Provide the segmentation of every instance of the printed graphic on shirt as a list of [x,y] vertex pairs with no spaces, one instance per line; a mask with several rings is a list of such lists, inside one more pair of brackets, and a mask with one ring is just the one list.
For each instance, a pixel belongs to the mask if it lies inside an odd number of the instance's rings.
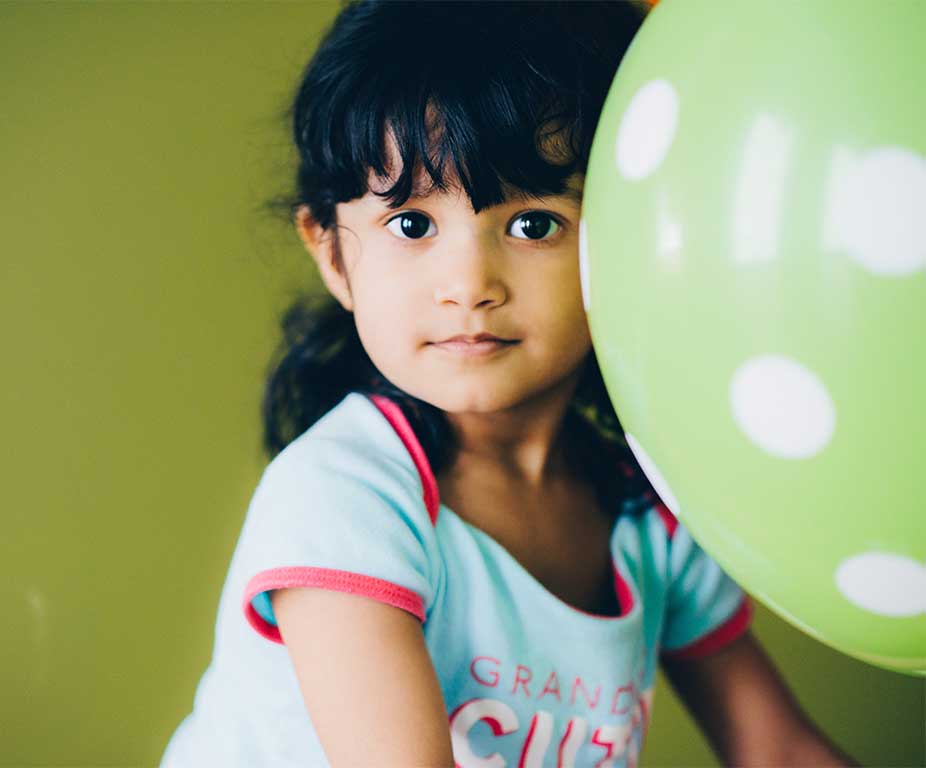
[[578,675],[561,675],[554,670],[535,678],[533,670],[521,663],[508,670],[495,656],[483,655],[472,659],[469,667],[474,690],[482,686],[483,692],[458,704],[449,715],[454,758],[457,768],[502,768],[509,765],[521,768],[578,768],[583,765],[598,768],[636,767],[652,708],[653,688],[641,690],[642,675],[610,687],[589,681]]

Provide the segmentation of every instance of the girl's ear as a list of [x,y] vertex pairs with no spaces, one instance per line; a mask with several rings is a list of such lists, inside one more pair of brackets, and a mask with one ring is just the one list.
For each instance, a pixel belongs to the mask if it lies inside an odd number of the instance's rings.
[[354,311],[349,283],[336,256],[335,238],[333,232],[324,230],[311,215],[308,206],[302,205],[297,210],[295,216],[296,229],[305,247],[316,263],[323,281],[329,291],[348,312]]

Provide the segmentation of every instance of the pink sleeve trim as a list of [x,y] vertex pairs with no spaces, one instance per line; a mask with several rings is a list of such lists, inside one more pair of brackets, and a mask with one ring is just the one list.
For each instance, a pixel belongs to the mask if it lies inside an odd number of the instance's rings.
[[634,604],[633,592],[615,565],[614,569],[615,588],[618,599],[619,607],[619,616],[622,617],[627,615],[632,611]]
[[661,656],[671,659],[683,659],[687,660],[702,658],[715,652],[732,642],[746,632],[750,626],[753,614],[753,607],[750,598],[744,595],[743,599],[738,609],[726,622],[695,642],[677,649],[663,651]]
[[432,525],[436,525],[440,503],[438,486],[425,453],[406,418],[398,405],[382,395],[371,395],[370,398],[396,432],[408,451],[417,469],[422,482],[424,502]]
[[251,601],[257,595],[268,590],[299,587],[312,587],[347,593],[359,594],[407,611],[424,623],[425,619],[424,603],[420,596],[411,590],[382,579],[342,570],[306,567],[286,567],[268,570],[257,574],[247,584],[242,607],[249,623],[262,637],[277,643],[283,644],[279,629],[265,621],[254,608]]
[[677,519],[665,504],[660,501],[653,507],[662,520],[667,532],[669,540],[673,538],[679,523]]

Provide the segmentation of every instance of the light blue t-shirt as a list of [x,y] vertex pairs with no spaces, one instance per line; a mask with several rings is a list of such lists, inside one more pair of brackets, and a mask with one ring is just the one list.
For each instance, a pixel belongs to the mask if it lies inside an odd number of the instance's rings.
[[[271,589],[310,586],[365,594],[417,615],[445,698],[455,761],[460,768],[635,766],[652,708],[654,677],[660,653],[694,656],[712,652],[744,632],[750,622],[750,604],[738,586],[702,551],[653,494],[625,500],[610,537],[621,616],[606,617],[585,613],[554,596],[496,541],[440,503],[426,457],[397,406],[388,400],[352,393],[270,462],[252,499],[220,601],[212,660],[198,687],[192,712],[178,727],[163,757],[163,768],[326,767],[325,755],[311,725],[287,650],[281,643],[268,594]],[[339,627],[321,625],[319,631],[338,633]]]

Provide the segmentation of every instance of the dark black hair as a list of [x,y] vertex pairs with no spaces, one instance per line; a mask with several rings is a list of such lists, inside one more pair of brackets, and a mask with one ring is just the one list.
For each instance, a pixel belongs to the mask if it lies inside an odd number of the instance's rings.
[[[382,195],[395,209],[405,203],[421,177],[429,179],[429,189],[446,189],[451,178],[462,186],[475,211],[504,202],[510,188],[532,195],[563,193],[569,176],[586,171],[595,126],[617,66],[645,15],[645,4],[628,0],[517,2],[367,0],[345,4],[305,69],[292,106],[292,130],[299,157],[296,194],[287,201],[290,215],[306,205],[315,221],[337,239],[336,204],[366,195],[371,171],[385,180],[393,170],[400,173]],[[283,340],[273,363],[263,398],[264,445],[272,457],[352,391],[384,394],[403,408],[436,474],[454,458],[455,440],[443,411],[396,388],[375,367],[361,345],[352,315],[327,294],[296,299],[282,317]],[[606,392],[594,353],[589,354],[563,433],[571,436],[571,458],[605,477],[615,475],[616,455],[626,450],[620,425]],[[389,169],[386,130],[393,135],[402,167]]]

